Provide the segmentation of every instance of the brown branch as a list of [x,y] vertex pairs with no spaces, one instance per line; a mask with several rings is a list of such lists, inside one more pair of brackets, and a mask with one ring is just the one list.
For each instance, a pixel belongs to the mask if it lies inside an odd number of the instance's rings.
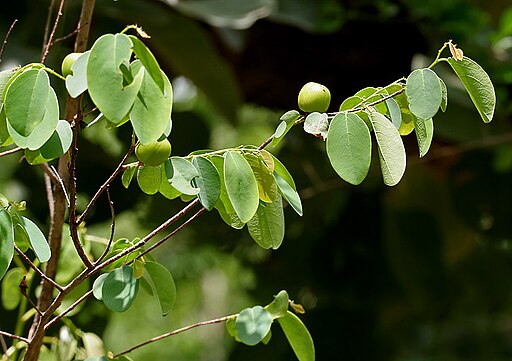
[[0,152],[0,157],[1,157],[15,153],[24,150],[20,147],[16,147],[5,151],[4,152]]
[[106,256],[108,253],[112,245],[115,231],[115,212],[109,189],[109,187],[108,186],[106,191],[110,209],[111,213],[111,230],[109,238],[109,240],[105,249],[101,256],[99,257],[95,263],[95,265],[99,264]]
[[29,257],[28,257],[21,251],[15,243],[14,248],[16,251],[32,269],[48,282],[50,283],[56,288],[60,291],[64,288],[52,279],[50,278],[44,273],[31,261]]
[[122,172],[124,163],[131,154],[135,147],[133,143],[118,165],[109,178],[103,183],[87,205],[83,213],[76,219],[75,224],[78,225],[84,221],[93,206],[101,195],[108,187],[114,180],[120,172]]
[[4,39],[2,46],[0,50],[0,63],[1,63],[4,51],[9,37],[11,33],[11,32],[18,20],[19,19],[15,19],[11,25]]
[[[54,22],[52,30],[44,48],[43,54],[41,59],[41,63],[45,63],[47,57],[50,49],[53,43],[53,39],[55,35],[56,29],[62,15],[62,11],[65,0],[61,0],[59,6],[57,13],[56,18]],[[49,19],[50,17],[50,13],[48,18]]]
[[47,11],[48,11],[45,25],[43,43],[43,47],[42,52],[44,52],[46,44],[47,44],[50,31],[51,22],[53,10],[55,4],[55,0],[51,0]]
[[29,339],[16,335],[3,331],[0,330],[0,335],[14,339],[22,341],[28,344],[30,342]]
[[235,318],[239,315],[237,314],[228,316],[222,317],[216,319],[200,322],[190,325],[181,328],[158,336],[145,341],[134,346],[126,350],[121,352],[114,355],[108,355],[112,358],[116,358],[120,356],[131,352],[139,348],[149,344],[163,339],[192,329],[201,326],[209,325],[224,322],[230,319]]
[[42,316],[42,312],[41,311],[38,307],[31,299],[27,292],[27,288],[28,288],[26,280],[26,279],[25,275],[19,285],[19,289],[21,294],[25,297],[30,304],[37,312],[40,316]]
[[70,312],[75,308],[81,303],[93,294],[93,290],[91,289],[74,302],[65,310],[55,317],[44,326],[45,330],[47,330],[51,327],[63,317]]

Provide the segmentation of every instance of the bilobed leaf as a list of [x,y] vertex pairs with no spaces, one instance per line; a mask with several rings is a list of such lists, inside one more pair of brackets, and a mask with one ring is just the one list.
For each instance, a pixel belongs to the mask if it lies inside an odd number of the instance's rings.
[[172,179],[173,173],[174,172],[170,160],[167,160],[164,164],[162,168],[162,181],[160,186],[159,191],[164,197],[171,200],[179,197],[182,193],[175,188],[170,184],[169,179]]
[[341,178],[350,183],[356,185],[361,183],[365,178],[369,170],[371,159],[371,139],[369,129],[361,118],[357,115],[352,113],[342,112],[335,116],[331,122],[326,144],[327,153],[330,161],[333,168]]
[[433,120],[431,119],[424,120],[420,118],[414,117],[414,126],[417,140],[419,148],[419,154],[420,158],[424,156],[428,151],[430,147],[432,140],[434,131]]
[[244,155],[251,167],[257,182],[259,194],[259,198],[263,201],[269,203],[274,201],[278,194],[278,188],[272,173],[261,157],[255,154],[250,153]]
[[133,166],[129,166],[123,173],[121,179],[122,179],[122,183],[125,188],[128,188],[133,178],[136,173],[138,166],[136,165],[131,165]]
[[133,273],[133,268],[129,266],[123,266],[122,268],[117,268],[110,272],[103,282],[102,291],[102,298],[106,307],[115,312],[124,312],[129,308],[135,299],[138,291],[139,284]]
[[0,280],[4,276],[8,269],[12,260],[14,252],[14,231],[12,219],[9,213],[5,209],[0,207]]
[[128,64],[132,53],[132,43],[129,37],[123,34],[106,34],[97,39],[91,49],[87,65],[87,80],[88,90],[91,98],[94,103],[107,119],[112,123],[117,125],[123,121],[126,117],[133,105],[140,88],[143,78],[143,73],[142,69],[133,77],[133,81],[129,85],[124,85],[125,78],[120,68],[122,64]]
[[496,97],[494,87],[490,78],[487,73],[483,70],[481,66],[471,59],[464,56],[462,60],[456,60],[452,58],[448,58],[448,62],[451,66],[463,84],[471,99],[481,116],[484,122],[487,123],[491,121],[493,117],[496,104]]
[[417,117],[423,119],[430,119],[437,113],[442,101],[442,91],[441,84],[438,77],[435,72],[427,68],[413,70],[407,79],[406,84],[406,91],[405,91],[411,112]]
[[172,99],[173,93],[170,81],[163,73],[161,77],[164,83],[164,87],[163,92],[158,86],[146,68],[142,67],[141,62],[137,61],[132,64],[132,70],[135,74],[142,69],[143,73],[143,78],[138,95],[134,100],[133,107],[130,113],[130,119],[136,135],[139,140],[142,144],[147,144],[158,140],[169,125],[172,107]]
[[151,77],[162,93],[165,93],[166,84],[165,86],[166,79],[165,81],[166,76],[162,71],[155,57],[149,49],[140,39],[133,35],[129,35],[133,45],[132,49],[137,57],[141,62]]
[[327,136],[329,126],[328,117],[326,113],[313,112],[308,115],[305,120],[303,125],[304,131],[315,136],[319,137],[324,141]]
[[259,206],[254,216],[247,222],[248,231],[255,242],[264,249],[278,249],[284,239],[285,229],[284,214],[281,196],[277,196],[277,198],[271,203],[260,202]]
[[197,188],[192,186],[191,182],[195,178],[199,176],[199,172],[192,164],[192,163],[183,158],[179,157],[171,157],[170,162],[172,166],[172,178],[168,179],[171,185],[176,189],[182,193],[186,195],[196,195],[201,191]]
[[264,339],[270,330],[273,320],[272,315],[261,306],[254,306],[254,307],[245,309],[241,311],[236,320],[235,324],[237,331],[237,335],[241,342],[251,346],[255,345]]
[[22,137],[28,137],[43,120],[46,110],[50,89],[49,78],[45,70],[39,69],[28,69],[23,72],[13,80],[7,88],[3,95],[5,110],[8,122],[15,131]]
[[56,129],[50,138],[40,149],[34,150],[25,149],[25,156],[28,162],[32,165],[41,164],[60,157],[66,153],[71,146],[73,134],[72,135],[72,130],[69,124],[66,120],[59,120]]
[[103,285],[105,281],[105,280],[109,274],[108,273],[104,273],[97,277],[93,284],[93,293],[94,297],[98,300],[102,300],[103,298]]
[[192,163],[199,173],[199,177],[194,178],[193,182],[195,183],[196,188],[199,188],[198,197],[202,204],[208,211],[212,210],[220,197],[221,187],[221,183],[219,174],[216,168],[211,161],[203,157],[195,157],[192,162]]
[[406,165],[406,155],[404,146],[398,130],[393,125],[385,116],[376,112],[371,113],[371,118],[378,147],[379,157],[384,183],[389,186],[396,185],[401,179],[405,171]]
[[45,111],[42,119],[35,127],[31,133],[25,136],[17,132],[17,131],[11,124],[7,113],[7,125],[8,131],[14,141],[19,147],[34,150],[41,148],[50,138],[57,128],[59,117],[59,106],[57,97],[53,88],[50,88],[47,97],[47,101],[45,105]]
[[137,175],[137,182],[141,190],[145,193],[149,195],[155,194],[159,191],[162,181],[162,177],[161,166],[151,166],[143,165],[138,168]]
[[24,270],[20,267],[16,267],[9,270],[1,281],[1,297],[2,305],[5,310],[9,311],[13,310],[17,308],[21,300],[21,294],[19,288],[19,286],[25,274]]
[[290,110],[282,115],[280,118],[281,121],[275,131],[272,142],[272,146],[276,146],[284,137],[293,126],[296,120],[300,118],[300,113],[295,110]]
[[245,159],[243,155],[236,151],[229,151],[225,153],[224,169],[224,173],[226,189],[229,199],[238,217],[243,223],[247,223],[255,214],[259,204],[259,194],[256,179],[249,164]]
[[36,224],[26,217],[20,216],[19,218],[21,222],[20,222],[27,234],[29,240],[30,246],[36,255],[40,262],[44,263],[50,259],[51,255],[51,251],[45,236]]
[[315,350],[313,341],[311,336],[305,325],[302,322],[296,315],[288,311],[286,315],[277,319],[287,338],[299,361],[315,361]]
[[172,308],[174,304],[176,297],[176,288],[174,280],[171,274],[168,269],[160,264],[155,262],[147,261],[144,266],[150,276],[156,291],[159,301],[161,308],[162,314],[163,316],[167,315]]
[[286,315],[289,307],[289,296],[288,294],[284,289],[277,294],[272,302],[264,308],[272,315],[273,319],[277,319]]
[[67,76],[65,82],[66,88],[69,94],[72,98],[76,98],[86,90],[87,90],[87,64],[90,52],[90,51],[85,52],[77,58],[71,67],[72,74]]

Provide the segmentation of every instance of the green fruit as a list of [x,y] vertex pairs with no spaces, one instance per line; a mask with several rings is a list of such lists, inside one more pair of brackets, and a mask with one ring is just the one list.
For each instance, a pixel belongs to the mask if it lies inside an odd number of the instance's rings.
[[135,152],[138,159],[143,163],[147,165],[153,166],[157,166],[165,162],[169,157],[171,153],[171,146],[170,142],[166,139],[161,141],[157,141],[146,144],[140,144],[136,146]]
[[308,113],[314,112],[318,112],[322,113],[327,111],[330,103],[331,97],[330,91],[323,85],[313,82],[309,82],[303,86],[299,93],[298,98],[298,105],[301,110]]
[[61,67],[63,76],[66,77],[73,74],[71,68],[74,63],[82,54],[83,53],[70,53],[63,59]]

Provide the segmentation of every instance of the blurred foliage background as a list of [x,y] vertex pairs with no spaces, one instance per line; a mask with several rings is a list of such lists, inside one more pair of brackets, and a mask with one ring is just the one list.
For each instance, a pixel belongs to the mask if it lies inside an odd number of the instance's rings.
[[[375,153],[368,179],[356,188],[339,179],[328,163],[323,142],[296,129],[274,150],[294,176],[304,201],[304,215],[301,219],[290,209],[286,210],[287,236],[278,251],[261,250],[244,231],[229,229],[213,211],[179,234],[153,255],[170,269],[176,279],[178,295],[175,311],[163,318],[155,300],[141,294],[129,312],[111,315],[99,301],[89,300],[72,321],[78,328],[101,335],[108,349],[121,350],[137,342],[184,325],[233,313],[256,304],[266,304],[283,288],[308,311],[302,318],[314,337],[318,360],[393,360],[398,361],[507,360],[512,357],[512,133],[512,7],[508,0],[249,0],[97,0],[91,39],[136,22],[152,36],[147,42],[174,83],[175,97],[171,141],[175,155],[184,155],[193,150],[260,143],[272,133],[283,111],[296,108],[296,95],[303,84],[311,80],[325,84],[334,96],[330,110],[334,112],[344,99],[365,86],[383,86],[409,73],[412,68],[429,64],[445,41],[451,39],[488,71],[496,87],[498,106],[494,122],[484,125],[457,81],[444,66],[435,68],[448,85],[449,98],[448,111],[435,117],[435,140],[427,157],[419,159],[414,134],[404,138],[409,158],[405,178],[393,189],[383,185]],[[231,341],[223,326],[208,326],[158,342],[131,354],[135,360],[169,359],[184,360],[294,360],[294,355],[277,327],[268,346],[248,347]],[[0,36],[2,40],[14,18],[19,20],[10,37],[1,65],[2,69],[39,60],[50,0],[17,0],[0,11]],[[81,205],[85,203],[112,170],[130,140],[129,128],[111,132],[98,125],[82,133],[78,174]],[[112,190],[117,216],[116,237],[139,238],[180,208],[183,203],[144,195],[134,185],[126,191],[119,181]],[[42,172],[13,155],[0,159],[0,192],[15,200],[26,200],[31,214],[44,228],[48,215]],[[106,202],[98,205],[86,228],[91,242],[109,234],[110,212]],[[81,1],[68,0],[56,37],[64,37],[75,29]],[[58,70],[63,57],[72,50],[73,38],[68,38],[54,45],[47,64]],[[1,327],[11,331],[16,314],[0,309]]]

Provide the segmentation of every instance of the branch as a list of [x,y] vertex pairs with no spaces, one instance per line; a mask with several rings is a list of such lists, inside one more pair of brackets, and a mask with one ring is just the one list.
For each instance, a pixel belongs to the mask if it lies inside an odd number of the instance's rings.
[[27,262],[32,269],[48,282],[50,283],[56,288],[60,291],[62,291],[63,287],[56,282],[41,271],[18,247],[15,243],[14,248],[19,255]]
[[[44,48],[43,54],[41,59],[41,63],[45,63],[47,57],[54,38],[56,29],[58,25],[60,18],[62,15],[62,11],[65,0],[61,0],[59,6],[56,18],[51,32],[47,42]],[[51,11],[50,11],[48,16],[48,20],[50,19],[50,15]],[[53,0],[50,6],[53,7]]]
[[1,63],[3,55],[5,48],[6,45],[11,32],[18,20],[19,19],[15,19],[11,25],[5,37],[4,41],[0,50],[0,63]]
[[15,147],[17,148],[10,149],[3,152],[0,152],[0,157],[1,157],[15,153],[19,151],[24,150],[20,147]]
[[92,207],[96,202],[100,196],[108,187],[123,169],[123,165],[124,163],[134,150],[135,146],[133,143],[114,171],[111,175],[98,190],[91,200],[87,205],[83,213],[76,219],[75,224],[78,225],[84,221],[90,211]]
[[55,317],[45,325],[44,329],[47,330],[51,327],[63,317],[74,309],[81,303],[93,294],[93,290],[91,289],[83,295],[77,300],[73,303],[65,310]]
[[227,316],[211,320],[196,323],[173,331],[168,333],[163,334],[145,341],[117,354],[113,355],[109,355],[109,358],[116,358],[120,356],[131,352],[139,348],[149,344],[163,339],[189,330],[197,327],[202,326],[224,322],[230,319],[237,318],[238,314]]
[[14,339],[22,341],[28,344],[30,341],[26,338],[16,335],[3,331],[0,330],[0,335]]
[[108,186],[106,191],[111,213],[111,231],[110,235],[109,240],[105,249],[101,256],[98,259],[95,264],[99,263],[105,258],[109,251],[113,241],[115,230],[115,213],[112,200],[110,194],[109,188]]

